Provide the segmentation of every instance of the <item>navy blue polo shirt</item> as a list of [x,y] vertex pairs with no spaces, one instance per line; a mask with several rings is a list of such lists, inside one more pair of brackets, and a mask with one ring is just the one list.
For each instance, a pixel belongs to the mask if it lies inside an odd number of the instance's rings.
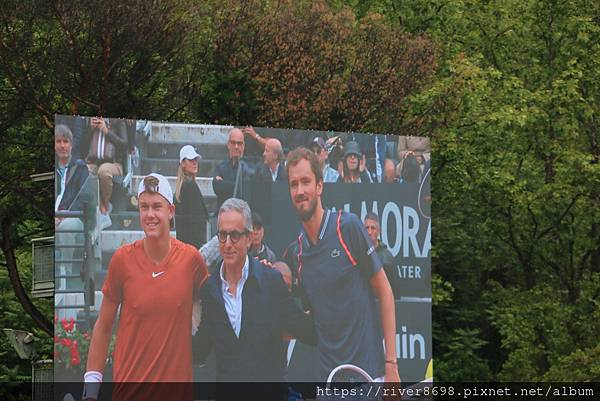
[[301,232],[299,239],[299,277],[315,321],[320,368],[319,378],[324,381],[332,370],[339,365],[349,363],[361,367],[374,378],[385,375],[383,340],[380,318],[376,308],[375,296],[370,283],[371,277],[382,268],[382,264],[366,231],[357,216],[350,213],[325,210],[316,245],[311,245],[305,232]]

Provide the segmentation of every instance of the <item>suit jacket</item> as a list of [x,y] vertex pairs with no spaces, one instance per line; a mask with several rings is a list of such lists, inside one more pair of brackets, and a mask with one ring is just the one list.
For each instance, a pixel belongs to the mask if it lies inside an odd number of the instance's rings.
[[[63,196],[57,210],[82,210],[83,206],[83,196],[78,197],[79,194],[89,175],[89,171],[84,161],[72,157],[70,162],[67,167],[66,187]],[[61,178],[57,168],[55,167],[55,188],[58,190]],[[58,161],[56,158],[55,162],[55,166],[58,166]]]
[[242,291],[242,320],[239,338],[235,335],[225,309],[222,293],[222,282],[218,272],[211,276],[202,290],[202,318],[198,332],[194,338],[194,348],[202,362],[207,356],[213,347],[216,358],[216,381],[259,382],[283,382],[286,364],[286,350],[284,349],[283,336],[288,333],[307,343],[316,344],[314,324],[310,315],[304,314],[293,301],[279,271],[269,268],[250,256],[248,278]]
[[[243,158],[233,164],[229,158],[227,158],[219,163],[215,168],[213,174],[212,186],[214,191],[217,196],[217,211],[224,201],[232,197],[248,200],[250,186],[248,180],[254,175],[255,171],[253,166]],[[237,193],[234,193],[238,167],[238,163],[241,163],[241,182],[238,183]],[[216,176],[220,176],[223,180],[215,180]]]
[[[272,182],[272,177],[270,168],[266,165],[260,161],[256,168],[256,177],[261,180],[269,182]],[[278,173],[276,181],[287,181],[287,176],[284,163],[283,161],[278,164]]]

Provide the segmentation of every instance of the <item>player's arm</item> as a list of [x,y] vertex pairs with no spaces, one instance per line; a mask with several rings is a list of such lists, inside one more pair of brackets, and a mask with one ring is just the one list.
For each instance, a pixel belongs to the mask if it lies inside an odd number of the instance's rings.
[[400,383],[397,363],[395,341],[396,322],[395,321],[395,304],[392,290],[383,268],[381,268],[371,277],[370,282],[375,294],[379,301],[380,305],[380,311],[384,337],[385,349],[385,382],[389,382]]
[[[109,297],[104,296],[102,302],[98,318],[94,327],[89,350],[85,377],[84,381],[88,382],[99,383],[102,381],[102,374],[104,370],[108,352],[108,349],[112,335],[112,329],[119,304],[113,301]],[[86,391],[84,394],[84,400],[97,400],[97,391],[89,391],[86,383]],[[96,390],[100,388],[97,385]]]
[[313,316],[309,313],[303,311],[293,300],[291,294],[287,289],[281,277],[276,282],[276,302],[273,304],[279,306],[279,313],[284,323],[284,328],[288,334],[306,344],[312,345],[316,345],[317,342]]
[[192,338],[192,355],[194,364],[204,365],[212,349],[213,344],[212,333],[212,329],[209,322],[210,318],[208,317],[211,312],[207,294],[203,288],[202,293],[201,300],[203,308],[202,310],[202,314],[196,334]]

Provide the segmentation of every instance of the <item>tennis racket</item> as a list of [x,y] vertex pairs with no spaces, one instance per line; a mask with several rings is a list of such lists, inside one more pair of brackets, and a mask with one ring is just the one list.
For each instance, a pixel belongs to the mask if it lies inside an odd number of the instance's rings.
[[359,383],[374,382],[373,378],[365,371],[359,367],[351,364],[343,364],[333,369],[329,375],[327,379],[327,384],[334,383]]
[[[431,197],[430,188],[428,188],[430,184],[430,175],[431,167],[424,174],[419,187],[417,200],[418,204],[418,208],[420,215],[427,219],[431,219]],[[428,185],[425,188],[426,181]]]

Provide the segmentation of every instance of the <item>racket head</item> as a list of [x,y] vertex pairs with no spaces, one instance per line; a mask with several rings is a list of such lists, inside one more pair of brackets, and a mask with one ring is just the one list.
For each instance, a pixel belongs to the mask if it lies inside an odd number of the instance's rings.
[[362,383],[373,382],[373,378],[365,371],[361,368],[357,366],[350,364],[345,364],[335,367],[328,376],[327,383]]
[[422,180],[418,190],[417,203],[419,214],[423,217],[427,219],[431,219],[431,200],[430,181],[430,177],[431,167],[425,173],[422,178]]

